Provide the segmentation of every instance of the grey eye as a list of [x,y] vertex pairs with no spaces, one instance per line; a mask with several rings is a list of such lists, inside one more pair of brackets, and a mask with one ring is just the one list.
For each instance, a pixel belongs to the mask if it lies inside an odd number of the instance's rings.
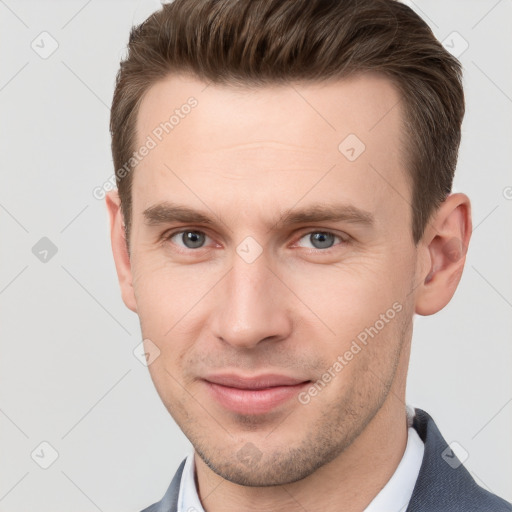
[[327,232],[313,232],[306,235],[302,238],[308,237],[309,242],[313,248],[318,249],[327,249],[333,246],[336,238],[340,238],[335,235],[331,233]]
[[175,234],[180,236],[181,241],[186,248],[192,249],[201,247],[205,241],[205,234],[199,231],[183,231],[180,233]]

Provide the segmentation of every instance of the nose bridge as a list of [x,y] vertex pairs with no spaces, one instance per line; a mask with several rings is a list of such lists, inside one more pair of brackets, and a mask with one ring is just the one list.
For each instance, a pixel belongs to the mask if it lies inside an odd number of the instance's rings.
[[286,298],[283,294],[283,290],[279,291],[279,284],[269,267],[267,257],[262,254],[252,261],[234,253],[231,269],[223,283],[223,292],[216,311],[215,335],[231,345],[249,347],[257,345],[261,340],[269,338],[281,338],[287,335],[291,325],[285,302]]

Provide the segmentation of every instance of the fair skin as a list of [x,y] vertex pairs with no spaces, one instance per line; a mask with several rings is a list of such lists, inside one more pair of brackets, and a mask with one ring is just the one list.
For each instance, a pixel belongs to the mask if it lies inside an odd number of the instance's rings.
[[[311,510],[356,512],[363,510],[389,480],[401,459],[406,445],[405,390],[414,314],[432,315],[449,303],[461,277],[471,230],[470,200],[463,193],[449,195],[431,220],[417,246],[412,239],[411,191],[400,142],[403,113],[398,92],[386,78],[370,74],[337,81],[244,89],[204,83],[189,76],[172,76],[155,84],[144,98],[137,119],[138,143],[192,95],[199,103],[138,165],[133,176],[130,254],[123,235],[123,221],[116,191],[107,196],[113,251],[124,303],[140,317],[142,335],[156,345],[161,353],[149,367],[154,384],[167,409],[194,446],[198,492],[206,512],[232,511]],[[306,405],[295,397],[266,412],[234,412],[213,398],[204,377],[216,371],[249,376],[274,373],[314,383],[349,349],[354,339],[397,303],[402,307]],[[283,215],[315,206],[351,206],[372,216],[372,223],[346,218],[286,223]],[[148,209],[166,201],[197,210],[212,219],[209,223],[160,218],[150,223]],[[350,162],[337,148],[348,134],[355,134],[367,147],[358,158]],[[262,249],[261,255],[250,263],[236,249],[249,235]],[[196,232],[200,246],[189,244],[179,230]]]

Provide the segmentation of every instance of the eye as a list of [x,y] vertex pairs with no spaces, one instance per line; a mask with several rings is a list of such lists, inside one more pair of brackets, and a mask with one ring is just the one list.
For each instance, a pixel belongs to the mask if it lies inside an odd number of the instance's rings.
[[335,240],[338,239],[343,242],[344,241],[341,237],[329,232],[319,231],[315,231],[307,234],[301,237],[299,241],[305,239],[311,244],[308,248],[319,249],[329,249],[335,244]]
[[206,239],[209,238],[206,234],[200,231],[194,230],[182,230],[184,231],[175,232],[166,237],[170,241],[180,247],[187,249],[196,249],[201,248],[204,244]]
[[[203,232],[199,230],[190,230],[185,230],[177,231],[165,236],[165,240],[169,241],[179,248],[191,250],[204,248],[209,237]],[[306,248],[320,250],[327,250],[336,245],[336,239],[340,243],[344,243],[348,241],[338,235],[325,231],[315,231],[304,234],[296,244]],[[301,240],[305,240],[306,245],[301,244]]]

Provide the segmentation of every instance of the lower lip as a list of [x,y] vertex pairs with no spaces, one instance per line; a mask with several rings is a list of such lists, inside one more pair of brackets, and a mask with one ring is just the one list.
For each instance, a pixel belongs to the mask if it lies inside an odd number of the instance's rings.
[[309,381],[294,385],[279,386],[257,390],[240,389],[221,385],[205,381],[208,389],[214,399],[224,407],[234,412],[241,414],[263,414],[268,412],[298,395],[302,389],[309,385]]

